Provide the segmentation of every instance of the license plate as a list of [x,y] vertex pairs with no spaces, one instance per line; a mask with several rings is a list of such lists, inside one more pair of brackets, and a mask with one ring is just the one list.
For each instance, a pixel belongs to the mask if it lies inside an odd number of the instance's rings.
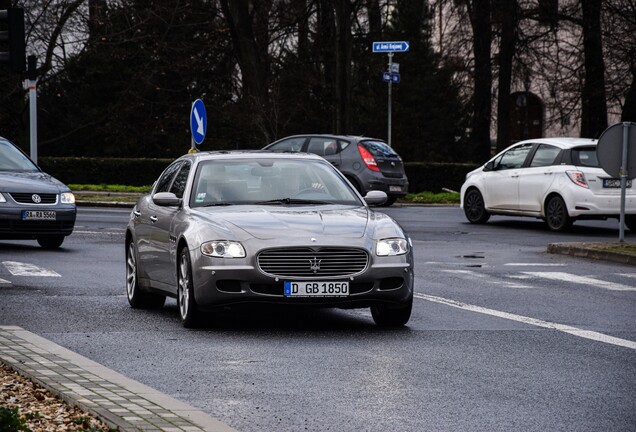
[[349,295],[349,282],[328,282],[324,281],[318,282],[305,281],[299,282],[285,281],[284,286],[284,293],[286,297],[341,297]]
[[[606,188],[620,188],[621,186],[621,179],[607,178],[603,180],[603,187]],[[632,180],[627,180],[626,186],[627,188],[631,188],[632,184]]]
[[56,220],[56,211],[22,211],[22,220]]
[[402,186],[398,186],[390,185],[389,187],[389,191],[392,192],[401,192],[402,190]]

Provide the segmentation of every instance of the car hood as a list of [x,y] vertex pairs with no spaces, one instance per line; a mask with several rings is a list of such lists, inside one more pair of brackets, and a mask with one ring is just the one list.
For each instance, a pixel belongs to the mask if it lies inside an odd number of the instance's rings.
[[219,208],[197,209],[202,218],[206,219],[213,225],[222,225],[227,229],[236,232],[237,228],[253,237],[261,239],[270,239],[308,235],[333,236],[345,238],[360,238],[364,235],[374,214],[364,207],[341,209],[317,209],[310,207],[249,207],[241,206]]
[[0,190],[8,192],[35,193],[57,193],[70,190],[65,185],[53,177],[43,172],[0,172]]

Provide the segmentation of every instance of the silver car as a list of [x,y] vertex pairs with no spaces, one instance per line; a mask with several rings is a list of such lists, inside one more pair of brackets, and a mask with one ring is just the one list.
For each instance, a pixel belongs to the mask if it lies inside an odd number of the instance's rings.
[[42,171],[26,154],[10,141],[0,137],[0,239],[17,240],[35,239],[44,249],[56,249],[61,246],[66,236],[72,233],[76,218],[76,210],[75,197],[68,187],[56,179]]
[[362,198],[341,173],[321,157],[307,154],[282,154],[266,152],[207,152],[184,155],[166,168],[154,185],[151,193],[141,198],[132,210],[126,233],[126,284],[128,301],[133,308],[161,308],[167,296],[176,297],[181,320],[185,327],[195,327],[203,316],[208,320],[219,308],[238,304],[265,303],[319,307],[357,308],[370,307],[373,318],[379,326],[403,326],[410,318],[413,296],[413,261],[411,241],[402,228],[389,216],[371,210],[368,204],[381,204],[386,198],[385,192],[373,191]]

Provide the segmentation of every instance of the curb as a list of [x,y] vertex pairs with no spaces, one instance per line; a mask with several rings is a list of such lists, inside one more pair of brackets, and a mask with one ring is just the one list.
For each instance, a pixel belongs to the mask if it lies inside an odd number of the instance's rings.
[[568,255],[597,260],[601,260],[636,266],[636,255],[627,254],[616,252],[600,250],[594,247],[607,246],[609,243],[552,243],[548,245],[547,252],[554,254]]
[[14,370],[53,393],[61,399],[95,416],[111,427],[117,428],[120,432],[137,431],[163,431],[168,432],[185,431],[236,432],[234,429],[201,411],[167,395],[126,377],[91,360],[17,326],[0,326],[0,360]]

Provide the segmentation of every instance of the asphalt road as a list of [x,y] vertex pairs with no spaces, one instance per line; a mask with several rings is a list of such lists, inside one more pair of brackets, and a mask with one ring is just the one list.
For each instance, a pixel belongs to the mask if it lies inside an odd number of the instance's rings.
[[[424,431],[511,431],[631,431],[636,430],[636,268],[545,253],[547,243],[566,241],[613,241],[618,239],[617,221],[576,223],[572,232],[558,235],[547,231],[541,221],[495,217],[485,226],[468,225],[457,207],[394,207],[382,210],[396,218],[413,237],[416,254],[416,298],[412,319],[404,330],[379,330],[367,310],[351,311],[245,310],[224,314],[217,326],[193,331],[181,328],[174,300],[159,312],[130,310],[125,297],[123,232],[129,210],[81,208],[75,231],[59,251],[44,251],[34,242],[0,241],[0,325],[18,325],[143,383],[200,408],[241,431]],[[636,241],[636,235],[627,231],[626,240]]]

